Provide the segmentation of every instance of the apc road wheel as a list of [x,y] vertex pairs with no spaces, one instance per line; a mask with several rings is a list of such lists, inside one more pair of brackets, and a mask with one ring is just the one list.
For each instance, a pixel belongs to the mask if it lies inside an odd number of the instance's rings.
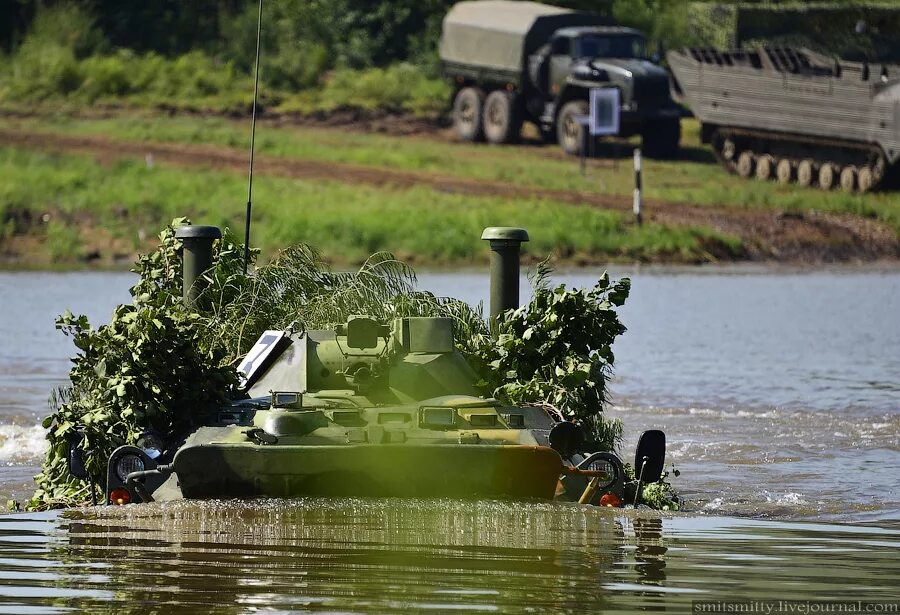
[[840,174],[840,183],[841,189],[845,192],[851,193],[854,192],[857,186],[857,169],[853,166],[848,166],[843,168]]
[[484,137],[484,120],[483,113],[485,96],[482,90],[472,87],[462,88],[455,96],[453,108],[454,126],[459,137],[466,141],[481,141]]
[[824,190],[830,190],[835,187],[838,175],[836,166],[832,163],[826,162],[821,165],[818,176],[818,185]]
[[812,160],[807,159],[799,162],[797,169],[797,184],[804,187],[808,187],[812,186],[817,176],[814,163]]
[[790,183],[794,178],[794,169],[791,160],[784,158],[786,159],[781,159],[777,162],[776,175],[777,181],[781,184],[785,185]]
[[737,151],[736,144],[730,138],[726,138],[722,145],[721,154],[723,159],[729,162],[733,161],[736,155]]
[[737,172],[741,177],[748,178],[752,176],[754,172],[756,164],[756,157],[751,152],[745,151],[739,155],[737,163]]
[[588,105],[587,101],[579,100],[574,100],[565,104],[560,111],[557,121],[557,138],[560,145],[567,154],[576,155],[580,154],[584,143],[583,127],[577,120],[578,115],[588,115]]
[[756,176],[758,180],[768,181],[774,176],[775,162],[774,158],[770,155],[763,155],[758,158],[756,166]]
[[875,184],[875,173],[873,169],[867,165],[858,170],[857,179],[857,187],[860,193],[866,193],[871,191]]
[[522,120],[517,108],[515,95],[505,90],[496,90],[487,95],[484,107],[484,133],[488,142],[496,144],[510,143],[516,141],[520,135]]

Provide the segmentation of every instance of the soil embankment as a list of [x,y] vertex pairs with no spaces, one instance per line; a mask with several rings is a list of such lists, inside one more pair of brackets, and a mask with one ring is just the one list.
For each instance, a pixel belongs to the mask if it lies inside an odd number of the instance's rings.
[[[672,226],[706,227],[741,238],[744,248],[741,258],[746,260],[808,263],[868,261],[900,258],[900,241],[895,231],[887,224],[854,215],[817,212],[791,213],[762,209],[745,209],[653,200],[646,200],[646,219]],[[630,198],[596,193],[536,188],[494,181],[459,177],[426,172],[259,155],[256,159],[256,171],[261,174],[301,179],[326,180],[399,188],[423,185],[442,192],[498,197],[515,200],[529,198],[626,212],[631,210]],[[106,164],[125,158],[151,158],[158,163],[183,167],[202,167],[245,173],[248,155],[242,150],[206,145],[122,141],[99,136],[76,136],[19,130],[1,129],[0,143],[16,147],[89,155]],[[434,123],[430,135],[443,139],[442,130]],[[378,130],[377,126],[364,128]],[[734,256],[712,255],[725,258]]]

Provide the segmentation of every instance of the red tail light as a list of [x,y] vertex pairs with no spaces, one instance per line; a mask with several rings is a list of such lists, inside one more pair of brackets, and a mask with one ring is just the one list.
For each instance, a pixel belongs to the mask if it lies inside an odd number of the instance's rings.
[[109,497],[110,504],[121,505],[127,504],[131,502],[131,495],[128,489],[120,487],[112,490]]
[[600,506],[613,507],[621,507],[623,504],[623,500],[615,494],[611,493],[606,493],[601,497],[599,502]]

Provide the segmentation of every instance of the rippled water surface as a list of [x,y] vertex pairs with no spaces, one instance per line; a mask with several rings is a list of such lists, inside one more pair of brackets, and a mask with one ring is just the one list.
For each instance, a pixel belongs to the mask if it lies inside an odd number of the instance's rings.
[[490,502],[313,499],[240,503],[176,503],[0,517],[0,609],[24,613],[27,608],[151,612],[245,612],[279,610],[338,612],[474,611],[524,613],[660,610],[689,613],[692,600],[898,600],[900,530],[720,518],[674,517],[667,518],[571,505]]
[[[169,612],[173,608],[243,612],[267,608],[324,611],[466,610],[516,612],[592,612],[602,607],[687,610],[692,600],[772,597],[786,599],[900,599],[897,588],[900,535],[900,272],[852,270],[813,272],[720,269],[628,271],[634,290],[621,315],[629,330],[616,346],[617,365],[610,413],[626,422],[626,458],[643,428],[660,427],[669,435],[669,457],[683,473],[674,483],[688,499],[689,513],[664,518],[555,504],[482,502],[327,500],[169,504],[0,517],[0,611],[23,612],[23,608]],[[94,323],[105,323],[114,304],[127,299],[132,275],[111,273],[0,273],[0,496],[26,498],[44,450],[40,418],[46,414],[47,392],[65,380],[72,342],[53,329],[53,318],[65,308],[88,314]],[[420,276],[421,287],[476,303],[487,296],[487,277],[480,273],[435,273]],[[600,271],[555,275],[556,281],[582,286],[591,284]]]

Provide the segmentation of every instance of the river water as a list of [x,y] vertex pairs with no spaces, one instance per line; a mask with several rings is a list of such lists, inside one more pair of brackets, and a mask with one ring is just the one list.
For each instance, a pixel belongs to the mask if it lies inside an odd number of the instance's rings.
[[[660,427],[669,435],[668,455],[682,473],[674,482],[688,501],[688,513],[670,515],[591,509],[565,504],[368,500],[309,500],[244,503],[183,503],[0,516],[0,612],[41,612],[65,609],[168,612],[176,607],[240,613],[271,609],[338,612],[437,611],[564,612],[644,608],[685,612],[694,600],[900,600],[900,318],[900,271],[845,269],[818,272],[727,268],[723,269],[643,269],[613,272],[632,276],[633,292],[621,315],[629,330],[617,343],[611,414],[626,422],[626,458],[643,428]],[[0,496],[26,498],[44,450],[40,419],[47,412],[47,392],[64,381],[73,347],[52,325],[55,315],[67,308],[103,323],[116,303],[127,300],[130,273],[0,273]],[[487,277],[480,272],[421,274],[420,286],[475,303],[487,295]],[[590,286],[600,271],[556,274],[555,281]]]

